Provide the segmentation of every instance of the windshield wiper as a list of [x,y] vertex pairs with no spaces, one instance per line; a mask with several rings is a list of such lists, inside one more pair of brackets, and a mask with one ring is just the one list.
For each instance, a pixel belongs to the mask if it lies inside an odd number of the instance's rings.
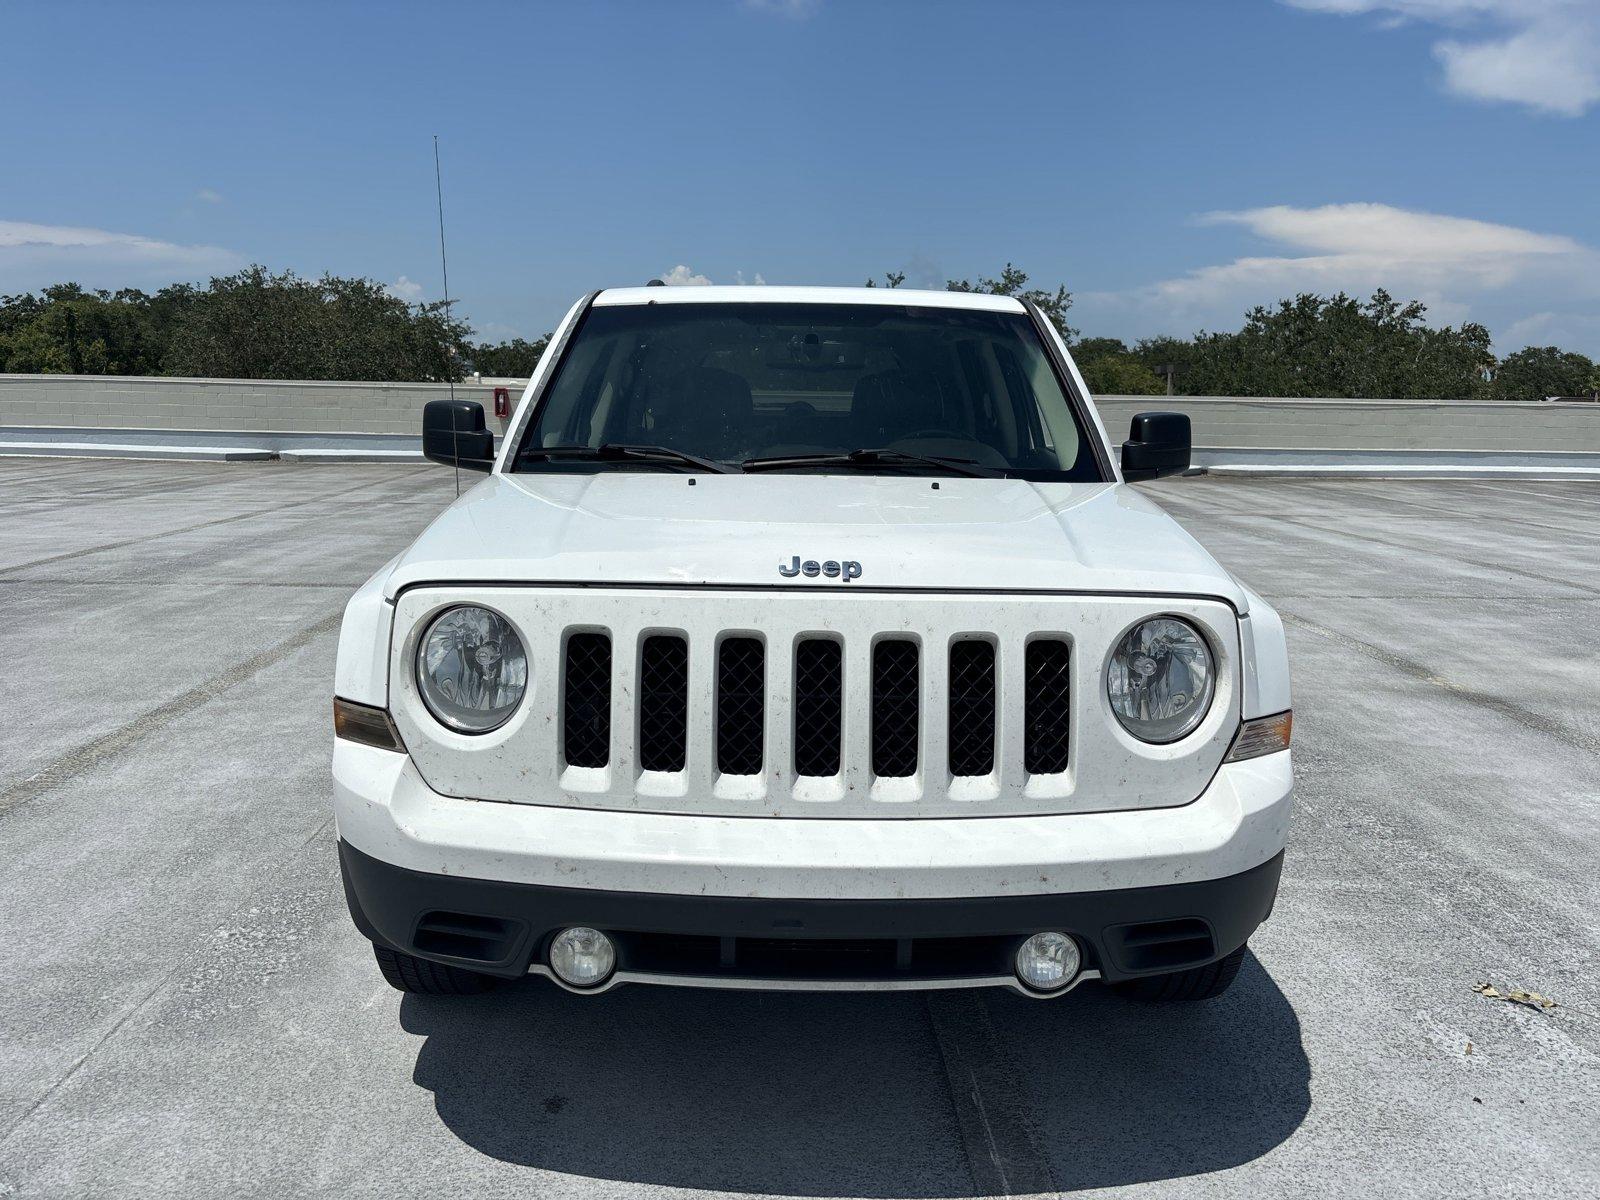
[[971,459],[923,455],[886,448],[861,448],[842,453],[824,453],[749,459],[742,463],[745,471],[779,470],[791,467],[822,466],[852,467],[882,465],[917,465],[930,466],[950,473],[976,477],[996,477],[999,473],[993,469],[981,466]]
[[736,469],[730,465],[662,446],[607,443],[597,447],[575,445],[530,449],[519,456],[519,460],[562,458],[583,459],[598,461],[640,461],[670,463],[689,466],[713,473],[736,473]]

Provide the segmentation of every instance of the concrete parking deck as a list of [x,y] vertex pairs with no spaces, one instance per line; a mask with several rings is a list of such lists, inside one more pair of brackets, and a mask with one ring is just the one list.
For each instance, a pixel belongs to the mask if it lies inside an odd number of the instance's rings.
[[[1298,812],[1281,898],[1235,988],[1221,1001],[1141,1008],[1092,985],[1051,1004],[1000,994],[829,996],[686,992],[636,987],[586,1001],[534,980],[476,999],[404,998],[386,988],[342,907],[328,797],[329,705],[335,632],[345,596],[444,506],[452,477],[435,467],[0,460],[0,660],[5,666],[0,779],[0,1196],[630,1195],[688,1192],[911,1198],[1112,1188],[1140,1195],[1594,1195],[1600,1188],[1600,689],[1600,488],[1573,483],[1172,480],[1148,489],[1286,616],[1295,666]],[[1551,995],[1559,1007],[1539,1012],[1474,993],[1483,980]]]

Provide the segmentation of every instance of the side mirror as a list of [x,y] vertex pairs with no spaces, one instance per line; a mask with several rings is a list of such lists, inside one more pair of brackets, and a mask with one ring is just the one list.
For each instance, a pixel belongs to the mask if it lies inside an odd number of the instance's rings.
[[1121,465],[1124,481],[1133,482],[1184,473],[1189,467],[1191,458],[1191,423],[1187,413],[1154,411],[1136,414],[1132,419],[1129,439],[1122,444]]
[[424,406],[422,448],[425,459],[447,465],[485,472],[491,470],[494,462],[494,435],[486,427],[484,409],[479,403],[468,401],[435,400],[427,402]]

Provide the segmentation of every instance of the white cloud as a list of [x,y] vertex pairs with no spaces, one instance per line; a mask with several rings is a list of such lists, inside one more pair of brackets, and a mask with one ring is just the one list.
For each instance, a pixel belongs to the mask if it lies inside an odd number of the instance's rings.
[[660,277],[666,285],[696,285],[701,286],[710,285],[713,281],[707,276],[693,272],[691,268],[683,264],[679,264]]
[[765,286],[767,282],[759,272],[755,273],[751,279],[747,280],[742,270],[736,270],[734,279],[734,283],[739,286],[753,285],[758,286]]
[[213,189],[209,188],[202,188],[195,195],[195,199],[202,202],[210,204],[218,204],[222,203],[224,198],[220,193]]
[[237,268],[243,260],[233,252],[217,246],[177,244],[143,236],[90,228],[0,220],[0,292],[21,290],[70,279],[91,286],[125,286],[192,278]]
[[1581,116],[1600,100],[1600,4],[1595,0],[1282,0],[1286,4],[1306,10],[1342,15],[1371,14],[1381,16],[1386,27],[1413,21],[1456,29],[1471,37],[1447,37],[1435,43],[1432,52],[1443,68],[1445,88],[1453,94],[1482,101],[1517,103],[1542,112],[1571,117]]
[[744,0],[744,7],[750,10],[784,17],[795,20],[804,20],[816,15],[821,7],[821,0]]
[[1552,345],[1585,353],[1592,357],[1600,357],[1600,314],[1589,312],[1565,312],[1541,311],[1513,322],[1496,341],[1502,355],[1530,345]]
[[1482,319],[1508,336],[1530,310],[1560,315],[1556,306],[1569,305],[1578,312],[1591,310],[1600,295],[1600,252],[1569,237],[1473,219],[1403,209],[1383,204],[1357,203],[1305,208],[1278,206],[1203,214],[1198,224],[1240,227],[1280,252],[1253,254],[1122,292],[1081,294],[1075,314],[1119,322],[1131,334],[1156,331],[1187,332],[1197,327],[1236,328],[1245,310],[1302,292],[1366,294],[1381,286],[1400,299],[1423,299],[1431,320],[1440,324]]
[[422,285],[410,279],[402,273],[395,282],[387,285],[385,289],[392,295],[409,303],[416,303],[421,299],[423,292]]

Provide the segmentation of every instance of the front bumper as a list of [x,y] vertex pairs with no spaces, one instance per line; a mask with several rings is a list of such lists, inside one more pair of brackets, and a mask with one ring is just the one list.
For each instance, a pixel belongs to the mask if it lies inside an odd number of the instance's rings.
[[562,929],[581,924],[604,930],[618,947],[616,982],[640,981],[705,986],[872,988],[1015,985],[1011,964],[1018,944],[1033,931],[1056,930],[1075,935],[1084,953],[1085,975],[1114,981],[1201,965],[1239,948],[1271,911],[1282,866],[1282,853],[1248,871],[1227,878],[1158,887],[1047,895],[905,900],[807,900],[671,895],[562,888],[424,874],[380,862],[340,840],[340,858],[347,900],[356,925],[373,941],[417,956],[502,976],[543,973],[548,942]]
[[1202,796],[1182,808],[1046,816],[844,820],[658,814],[460,800],[430,791],[407,757],[340,740],[335,751],[336,808],[347,897],[356,923],[371,940],[425,958],[507,977],[541,971],[552,934],[569,925],[588,924],[612,934],[619,953],[618,983],[633,979],[712,986],[896,987],[1011,984],[1011,958],[1021,938],[1046,928],[1075,934],[1084,950],[1086,971],[1113,981],[1201,965],[1237,949],[1272,909],[1286,838],[1293,779],[1287,752],[1222,767]]

